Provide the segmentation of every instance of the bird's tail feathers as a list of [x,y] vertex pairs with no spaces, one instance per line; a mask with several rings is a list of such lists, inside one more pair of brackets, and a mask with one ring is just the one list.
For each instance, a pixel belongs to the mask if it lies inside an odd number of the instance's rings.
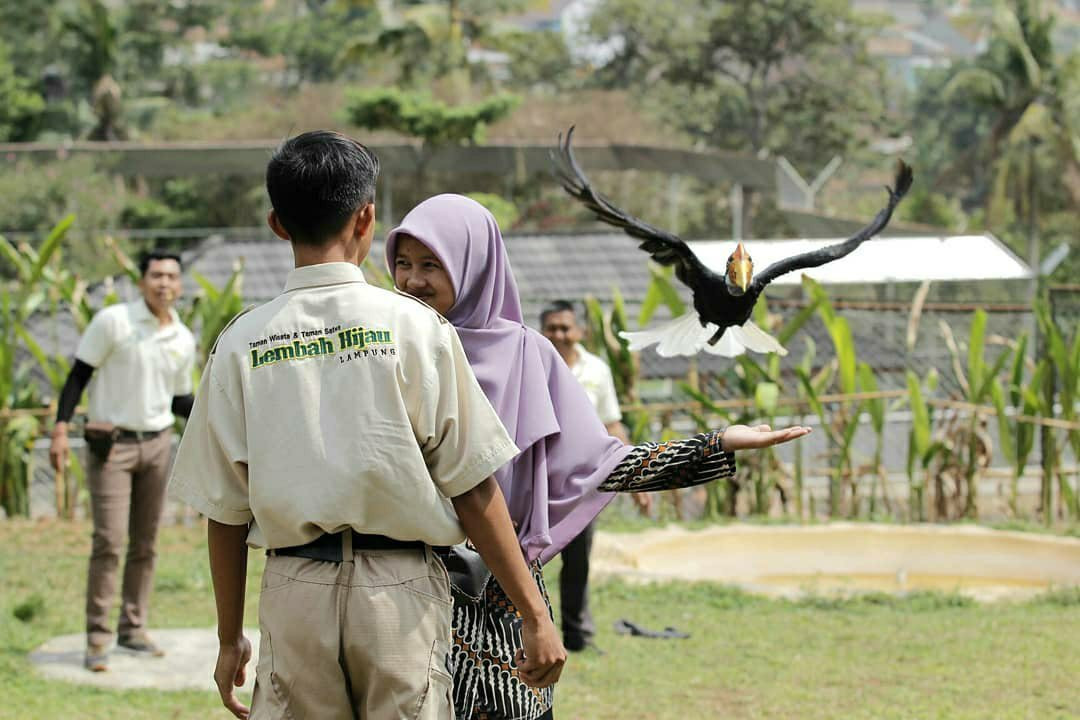
[[749,320],[741,326],[733,326],[727,330],[733,334],[735,341],[750,350],[760,353],[776,353],[781,356],[787,355],[787,350],[780,344],[778,340],[764,331],[752,321]]
[[741,343],[737,341],[732,327],[728,327],[724,332],[720,339],[714,344],[705,344],[704,349],[708,353],[725,357],[735,357],[744,353],[746,348]]
[[680,355],[694,355],[703,347],[716,329],[716,326],[703,326],[695,311],[691,311],[669,322],[654,328],[634,332],[622,331],[619,335],[629,342],[629,350],[638,351],[657,343],[656,352],[665,358]]
[[656,343],[656,353],[662,357],[691,356],[702,350],[711,354],[734,358],[748,350],[760,353],[774,352],[782,356],[787,354],[787,350],[774,338],[750,321],[741,326],[729,326],[714,345],[707,342],[719,328],[712,323],[702,326],[696,312],[692,311],[661,326],[634,332],[622,331],[619,336],[629,341],[629,351],[639,351]]

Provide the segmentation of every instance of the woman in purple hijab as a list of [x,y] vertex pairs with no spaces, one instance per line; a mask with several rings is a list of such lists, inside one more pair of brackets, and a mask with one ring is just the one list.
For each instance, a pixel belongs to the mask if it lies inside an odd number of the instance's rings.
[[[557,554],[612,500],[615,491],[639,492],[691,486],[734,474],[733,450],[765,447],[806,435],[810,429],[798,427],[777,431],[741,426],[662,444],[624,445],[608,434],[583,390],[549,340],[524,324],[518,291],[495,218],[480,204],[461,195],[443,194],[422,202],[387,236],[386,258],[398,288],[427,302],[454,325],[480,385],[521,452],[495,475],[503,492],[523,550],[546,599],[540,567]],[[514,668],[521,640],[513,620],[515,611],[495,581],[490,579],[482,597],[475,602],[456,602],[454,617],[454,701],[458,720],[535,720],[551,717],[552,689],[532,689],[517,680]]]

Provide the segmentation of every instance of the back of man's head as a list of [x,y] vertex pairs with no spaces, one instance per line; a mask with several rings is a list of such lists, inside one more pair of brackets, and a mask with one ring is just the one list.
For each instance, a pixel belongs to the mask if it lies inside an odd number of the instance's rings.
[[379,162],[375,154],[354,139],[333,131],[311,131],[286,140],[275,150],[266,170],[266,187],[276,216],[293,241],[298,243],[320,245],[340,231],[357,210],[374,201]]

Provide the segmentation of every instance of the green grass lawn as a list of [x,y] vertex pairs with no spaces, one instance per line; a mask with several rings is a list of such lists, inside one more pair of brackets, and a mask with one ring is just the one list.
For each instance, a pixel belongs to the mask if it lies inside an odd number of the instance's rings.
[[[634,585],[612,581],[596,584],[592,597],[602,655],[591,651],[572,657],[557,691],[557,719],[638,718],[688,720],[719,718],[1080,718],[1080,591],[1061,592],[1034,602],[980,606],[953,595],[921,594],[899,599],[878,595],[849,600],[813,598],[797,602],[757,598],[729,588],[707,584]],[[103,691],[39,679],[28,663],[26,654],[50,637],[82,631],[85,567],[89,544],[88,524],[0,522],[0,718],[16,720],[44,718],[229,718],[213,692]],[[211,627],[215,618],[202,528],[168,528],[163,532],[151,623],[153,627]],[[615,635],[611,624],[621,617],[655,629],[671,625],[692,633],[688,640],[654,640]],[[252,554],[247,624],[256,624],[259,554]],[[557,567],[550,568],[549,585],[557,587]]]

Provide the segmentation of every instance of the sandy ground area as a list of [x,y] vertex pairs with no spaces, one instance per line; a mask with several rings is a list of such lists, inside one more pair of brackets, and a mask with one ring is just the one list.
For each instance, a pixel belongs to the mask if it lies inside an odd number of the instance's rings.
[[958,592],[983,600],[1022,598],[1056,587],[1080,585],[1080,539],[1018,532],[997,531],[975,526],[873,525],[853,522],[803,526],[731,525],[692,531],[675,526],[638,533],[597,533],[592,565],[596,573],[646,580],[677,579],[719,581],[774,596],[797,596],[807,592],[840,593],[871,590],[898,592],[926,589]]

